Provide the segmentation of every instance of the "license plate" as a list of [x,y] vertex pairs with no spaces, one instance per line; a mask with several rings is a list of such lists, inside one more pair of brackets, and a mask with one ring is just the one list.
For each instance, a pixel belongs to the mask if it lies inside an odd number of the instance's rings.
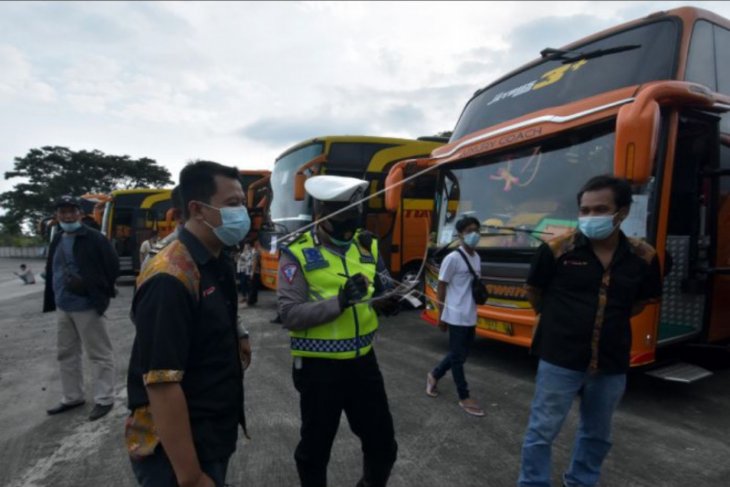
[[483,329],[512,336],[513,332],[512,324],[508,322],[501,321],[481,318],[479,320],[479,327]]

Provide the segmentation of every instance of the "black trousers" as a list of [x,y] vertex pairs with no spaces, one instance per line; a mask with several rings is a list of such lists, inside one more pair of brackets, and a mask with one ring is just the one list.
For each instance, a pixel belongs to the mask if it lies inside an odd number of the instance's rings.
[[247,304],[252,306],[256,304],[258,300],[259,283],[261,278],[259,273],[256,273],[249,277],[248,282],[248,293]]
[[295,387],[300,394],[301,425],[301,439],[295,451],[295,458],[302,487],[327,487],[327,469],[332,445],[338,429],[341,415],[345,411],[352,432],[360,438],[363,452],[363,474],[358,486],[365,487],[385,487],[397,455],[397,444],[394,437],[394,429],[383,381],[375,354],[372,350],[365,356],[349,360],[339,360],[303,358],[301,368],[293,367],[293,378]]

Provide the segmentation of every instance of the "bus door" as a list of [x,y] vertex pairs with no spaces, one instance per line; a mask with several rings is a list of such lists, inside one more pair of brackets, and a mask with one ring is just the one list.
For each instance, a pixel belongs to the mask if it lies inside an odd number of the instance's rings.
[[[730,134],[725,134],[719,141],[718,165],[707,169],[703,174],[710,189],[711,198],[709,208],[712,222],[714,226],[714,241],[711,247],[712,253],[710,257],[711,267],[707,269],[709,281],[709,323],[705,338],[710,342],[714,342],[730,338],[730,269]],[[730,113],[725,113],[722,118],[724,123],[730,122]]]
[[671,188],[667,227],[665,268],[669,271],[665,277],[657,344],[664,345],[691,340],[707,340],[709,318],[718,307],[725,307],[724,315],[727,320],[728,302],[722,303],[712,292],[718,264],[715,251],[718,246],[718,236],[723,237],[726,253],[728,240],[727,230],[719,233],[718,193],[719,155],[720,140],[718,118],[704,113],[686,112],[679,115],[674,162],[671,178]]

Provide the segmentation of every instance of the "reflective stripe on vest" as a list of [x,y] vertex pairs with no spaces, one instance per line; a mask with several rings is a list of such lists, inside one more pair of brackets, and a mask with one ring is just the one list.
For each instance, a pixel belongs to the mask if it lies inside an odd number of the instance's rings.
[[[370,284],[365,300],[373,296],[376,274],[376,265],[378,258],[377,244],[374,238],[370,249],[363,249],[356,243],[358,235],[344,254],[344,258],[323,246],[317,246],[310,231],[288,246],[288,250],[297,261],[310,288],[308,300],[315,302],[336,297],[349,276],[361,273],[366,276]],[[291,353],[295,356],[341,359],[351,359],[368,353],[372,347],[372,343],[378,324],[377,317],[371,305],[366,302],[349,307],[333,320],[305,330],[291,331]],[[319,252],[327,266],[321,266],[321,260],[317,259],[317,265],[307,266],[307,254],[311,262],[314,251]]]

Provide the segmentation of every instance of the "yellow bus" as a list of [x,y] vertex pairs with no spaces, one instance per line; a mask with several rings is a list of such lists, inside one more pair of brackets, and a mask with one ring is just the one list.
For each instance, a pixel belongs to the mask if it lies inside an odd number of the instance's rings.
[[[428,154],[447,140],[436,137],[425,137],[418,140],[367,136],[325,136],[306,140],[290,148],[276,159],[270,179],[270,185],[273,193],[266,218],[260,232],[262,285],[270,289],[276,289],[278,261],[278,245],[282,243],[281,239],[312,222],[312,205],[304,190],[304,179],[316,174],[325,174],[355,177],[370,181],[370,195],[382,189],[385,177],[391,167],[399,161]],[[427,176],[406,189],[404,203],[393,212],[385,210],[382,194],[369,199],[366,206],[366,228],[380,238],[380,251],[390,272],[404,279],[416,275],[425,254],[425,242],[429,231],[433,203],[432,196],[435,185],[434,177]]]
[[[694,8],[682,8],[658,13],[609,29],[557,49],[545,48],[539,58],[478,91],[464,108],[449,144],[435,150],[428,158],[400,163],[388,176],[387,207],[396,210],[401,200],[399,184],[409,171],[433,170],[438,176],[426,291],[431,302],[423,317],[433,324],[437,319],[434,303],[439,262],[454,237],[454,224],[461,215],[472,214],[484,224],[478,250],[483,262],[482,277],[492,297],[478,309],[478,335],[526,347],[530,345],[536,320],[523,288],[532,255],[541,243],[572,229],[577,225],[576,193],[590,177],[607,173],[630,180],[634,193],[631,214],[621,227],[628,236],[644,239],[656,247],[666,275],[662,305],[652,305],[632,320],[632,367],[655,362],[657,350],[674,344],[723,342],[730,338],[730,126],[730,21],[710,12]],[[670,380],[692,381],[706,373],[690,367],[654,374]]]
[[140,245],[152,236],[153,231],[157,231],[160,238],[164,237],[174,230],[174,222],[167,216],[172,206],[171,189],[146,189],[115,190],[110,193],[110,200],[106,202],[101,224],[101,231],[110,240],[120,259],[120,275],[136,275],[140,270],[139,253]]

